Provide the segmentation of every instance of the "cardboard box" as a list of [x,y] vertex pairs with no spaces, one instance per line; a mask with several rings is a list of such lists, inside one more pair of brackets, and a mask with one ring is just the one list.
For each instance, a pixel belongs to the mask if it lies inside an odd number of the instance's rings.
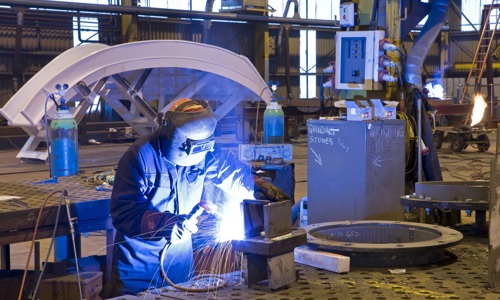
[[[64,276],[46,279],[41,281],[39,292],[39,300],[57,300],[80,299],[80,290],[78,284],[78,278],[76,274],[73,274]],[[100,300],[99,294],[103,288],[102,279],[102,272],[80,272],[80,281],[83,299],[90,300]]]
[[396,119],[396,106],[388,105],[384,105],[384,103],[379,99],[371,99],[370,102],[372,103],[373,111],[373,119]]
[[371,120],[372,118],[372,108],[369,106],[363,106],[357,105],[359,104],[354,101],[345,101],[346,110],[347,116],[347,120],[350,121],[360,121]]

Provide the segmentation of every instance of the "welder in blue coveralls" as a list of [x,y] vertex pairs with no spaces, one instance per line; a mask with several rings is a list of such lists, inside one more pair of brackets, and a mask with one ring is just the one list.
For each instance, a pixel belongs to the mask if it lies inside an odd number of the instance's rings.
[[128,149],[119,162],[116,172],[111,198],[110,207],[113,226],[117,229],[113,254],[112,280],[103,293],[107,298],[130,294],[134,295],[152,288],[166,286],[159,271],[161,253],[168,243],[168,251],[165,256],[164,265],[169,267],[165,271],[169,279],[174,283],[188,282],[193,269],[193,249],[191,235],[197,229],[185,225],[191,211],[200,201],[213,199],[202,199],[204,186],[209,182],[224,192],[242,199],[262,198],[273,201],[290,201],[290,197],[277,187],[254,176],[249,167],[226,152],[215,150],[213,134],[216,126],[216,118],[207,102],[183,98],[173,102],[167,106],[163,123],[154,133],[140,138]]

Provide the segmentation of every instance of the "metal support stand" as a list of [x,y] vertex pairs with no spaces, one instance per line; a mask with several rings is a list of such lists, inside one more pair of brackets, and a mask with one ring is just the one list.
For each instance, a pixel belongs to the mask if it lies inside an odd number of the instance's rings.
[[296,230],[292,229],[291,216],[291,204],[287,201],[272,203],[268,201],[254,200],[245,200],[242,205],[245,225],[245,238],[242,240],[234,240],[232,243],[234,250],[243,252],[242,270],[244,282],[249,286],[267,279],[269,288],[274,289],[278,289],[296,281],[297,277],[295,269],[294,252],[295,247],[307,244],[306,233],[302,227]]
[[0,245],[0,270],[9,270],[11,269],[10,256],[10,245]]
[[[422,101],[420,97],[418,97],[417,102],[417,158],[418,169],[417,180],[418,182],[422,182],[423,176],[422,174],[423,170],[422,162],[423,164],[422,151]],[[427,214],[425,208],[418,208],[419,222],[422,223],[426,223],[426,218]]]

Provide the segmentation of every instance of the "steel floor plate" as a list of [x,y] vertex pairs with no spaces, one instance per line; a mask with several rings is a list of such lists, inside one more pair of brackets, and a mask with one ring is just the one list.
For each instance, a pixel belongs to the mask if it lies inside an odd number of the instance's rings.
[[464,239],[462,243],[448,249],[446,258],[438,264],[404,269],[391,270],[383,268],[352,268],[347,274],[339,274],[303,265],[295,264],[299,277],[298,281],[280,290],[273,291],[268,288],[265,282],[248,287],[244,284],[238,272],[226,274],[229,284],[223,288],[213,292],[187,292],[165,288],[157,295],[142,293],[136,296],[112,298],[116,299],[143,299],[147,300],[188,299],[269,300],[290,300],[294,299],[309,300],[319,300],[372,299],[376,300],[409,299],[500,299],[500,288],[490,289],[488,285],[488,238],[475,235],[475,228],[470,225],[462,225],[455,228],[464,233]]

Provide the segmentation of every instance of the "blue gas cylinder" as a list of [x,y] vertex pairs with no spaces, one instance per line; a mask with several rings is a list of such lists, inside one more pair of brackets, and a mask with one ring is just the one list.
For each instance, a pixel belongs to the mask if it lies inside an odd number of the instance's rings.
[[264,114],[264,123],[263,144],[280,144],[284,143],[284,113],[280,105],[274,100],[265,108]]
[[49,128],[50,146],[50,166],[51,176],[68,176],[77,174],[79,169],[78,158],[78,130],[76,121],[73,116],[69,111],[67,106],[63,106],[60,110],[56,112],[51,123]]

